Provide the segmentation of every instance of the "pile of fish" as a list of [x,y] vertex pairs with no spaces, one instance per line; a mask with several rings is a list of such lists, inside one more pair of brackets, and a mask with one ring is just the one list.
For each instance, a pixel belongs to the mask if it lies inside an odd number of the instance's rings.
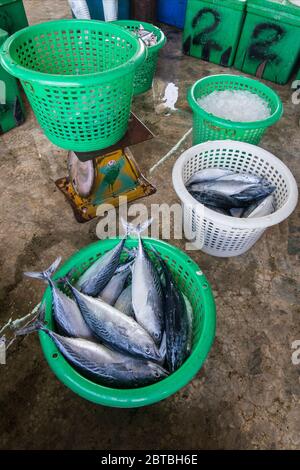
[[[32,324],[17,333],[26,334],[35,331],[42,330],[53,340],[57,348],[70,363],[84,375],[101,384],[126,388],[137,387],[151,384],[165,378],[180,367],[191,352],[193,311],[189,301],[177,287],[172,273],[158,252],[153,249],[147,251],[140,235],[149,226],[149,221],[136,228],[131,224],[126,224],[127,234],[116,246],[94,262],[79,278],[76,283],[71,283],[74,271],[54,282],[52,276],[61,261],[59,257],[44,273],[26,272],[27,276],[45,281],[49,284],[52,294],[52,309],[56,327],[54,332],[48,328],[44,320],[44,309],[40,310],[39,318]],[[134,233],[138,236],[138,248],[133,250],[126,249],[125,245],[128,235]],[[121,261],[125,254],[125,261]]]
[[274,195],[276,188],[264,178],[248,173],[237,173],[229,169],[218,168],[200,170],[196,173],[187,181],[186,186],[187,189],[194,199],[203,204],[208,208],[225,215],[240,218],[250,218],[267,216],[276,211],[276,205]]
[[157,39],[156,35],[152,32],[151,31],[147,31],[142,25],[140,25],[138,30],[136,30],[136,33],[138,37],[142,40],[147,47],[149,47],[153,46],[157,44]]

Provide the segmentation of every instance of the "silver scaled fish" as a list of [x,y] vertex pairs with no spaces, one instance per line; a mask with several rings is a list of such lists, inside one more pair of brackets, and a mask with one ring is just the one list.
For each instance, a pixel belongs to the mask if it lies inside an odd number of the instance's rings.
[[137,234],[139,242],[138,247],[138,252],[132,270],[132,300],[135,317],[139,324],[145,328],[154,340],[157,345],[160,345],[162,338],[164,317],[163,306],[163,295],[159,276],[156,269],[144,248],[141,237],[141,233],[147,228],[152,221],[148,221],[144,224],[135,228],[132,224],[127,224],[127,228],[129,233]]
[[174,281],[173,276],[166,263],[162,258],[160,258],[165,278],[165,319],[166,341],[166,362],[169,370],[172,372],[176,371],[185,361],[190,351],[191,345],[190,329],[191,327],[187,311],[187,305],[182,293],[177,287]]
[[120,258],[125,244],[126,236],[116,245],[115,249],[110,250],[92,264],[80,277],[76,284],[77,289],[78,289],[85,294],[92,296],[97,296],[101,292],[111,279],[117,268],[120,262]]
[[133,261],[131,261],[123,265],[119,266],[112,278],[98,296],[100,298],[109,304],[114,305],[122,292],[127,279],[131,272],[131,268]]
[[53,315],[56,322],[61,332],[69,336],[89,339],[93,338],[92,332],[84,320],[76,302],[65,294],[57,287],[51,277],[58,267],[61,261],[61,258],[57,258],[55,262],[46,270],[42,272],[25,272],[24,275],[28,277],[42,280],[48,283],[50,287],[52,295]]
[[31,325],[17,332],[18,335],[27,334],[38,330],[42,330],[51,338],[62,355],[75,367],[82,373],[87,376],[97,380],[106,385],[122,387],[137,387],[151,384],[160,380],[168,376],[168,372],[159,365],[150,361],[143,360],[124,355],[110,349],[103,345],[87,340],[79,338],[68,338],[60,335],[48,329],[41,320],[38,320]]
[[114,306],[116,309],[129,316],[134,318],[134,312],[132,304],[132,285],[130,284],[124,289],[118,298]]
[[116,309],[102,300],[85,295],[79,291],[67,281],[70,288],[85,320],[96,336],[104,343],[119,351],[139,357],[159,361],[160,359],[159,352],[153,340],[146,330],[134,320]]

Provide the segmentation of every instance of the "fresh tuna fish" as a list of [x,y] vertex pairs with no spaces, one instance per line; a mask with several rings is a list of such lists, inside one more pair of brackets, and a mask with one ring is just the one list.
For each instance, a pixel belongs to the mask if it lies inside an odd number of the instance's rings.
[[171,272],[163,259],[160,260],[163,268],[166,280],[165,302],[165,319],[166,341],[166,361],[170,372],[176,371],[184,362],[188,356],[189,340],[189,323],[186,305],[184,298],[180,290],[176,286]]
[[190,177],[186,184],[186,186],[193,184],[201,183],[215,180],[222,177],[235,174],[232,170],[228,169],[218,168],[210,168],[212,169],[208,169],[200,170]]
[[53,341],[60,352],[72,365],[80,370],[83,374],[93,378],[107,385],[122,387],[137,387],[151,384],[160,380],[168,376],[168,372],[159,365],[149,361],[138,359],[124,355],[110,349],[105,346],[88,340],[76,338],[68,338],[60,335],[46,328],[44,324],[39,320],[32,325],[18,332],[17,334],[26,334],[38,330],[44,331]]
[[244,209],[250,205],[260,202],[274,192],[276,188],[269,183],[266,179],[259,176],[248,173],[236,173],[230,170],[225,169],[210,169],[204,170],[197,173],[187,182],[186,186],[191,195],[199,202],[212,209],[213,207],[217,211],[221,211],[225,210],[229,211],[229,215],[236,217],[242,217]]
[[48,269],[42,272],[24,272],[25,276],[45,281],[49,284],[52,294],[53,316],[61,332],[69,336],[89,339],[93,338],[92,332],[84,320],[76,302],[61,291],[55,284],[51,277],[56,270],[62,258],[58,258]]
[[146,46],[150,47],[156,45],[157,43],[157,38],[155,34],[151,31],[146,30],[143,25],[140,25],[138,30],[136,30],[136,33],[140,39],[144,42]]
[[224,176],[218,179],[219,183],[221,181],[228,181],[245,183],[258,185],[259,184],[266,184],[267,182],[262,177],[248,173],[235,173],[233,174]]
[[193,192],[207,192],[212,191],[217,192],[226,196],[233,196],[247,190],[251,188],[258,188],[261,186],[253,185],[249,185],[249,183],[245,183],[240,181],[226,181],[216,180],[216,181],[204,183],[199,183],[190,185],[188,189]]
[[227,210],[235,206],[239,207],[233,197],[224,195],[220,193],[214,191],[198,192],[191,191],[190,193],[194,198],[198,202],[207,206],[213,210],[213,208]]
[[243,215],[244,219],[245,218],[263,217],[274,213],[276,208],[273,194],[272,194],[262,201],[260,201],[252,205],[247,209],[245,211]]
[[153,340],[146,330],[134,320],[102,300],[85,295],[78,290],[68,282],[70,288],[85,320],[96,336],[104,343],[121,352],[127,353],[145,359],[160,360],[159,352]]
[[[234,197],[237,202],[239,201],[248,204],[252,202],[257,202],[260,200],[264,199],[273,193],[276,189],[276,187],[269,185],[263,185],[255,187],[250,187],[246,190],[238,194],[235,194]],[[239,206],[242,207],[242,204]]]
[[112,278],[106,286],[101,292],[98,297],[106,302],[111,305],[114,305],[117,300],[122,292],[124,288],[125,283],[128,277],[131,272],[132,261],[120,266],[115,273]]
[[117,268],[120,263],[120,257],[125,243],[126,237],[124,237],[116,246],[114,249],[106,253],[91,265],[80,277],[76,284],[77,289],[78,289],[83,293],[92,296],[97,296],[101,292],[111,279]]
[[120,311],[126,315],[134,318],[134,312],[132,304],[132,286],[131,284],[125,288],[120,295],[117,300],[114,306],[116,309]]
[[260,185],[256,186],[250,186],[245,190],[239,193],[232,195],[225,194],[218,191],[207,190],[205,191],[190,191],[191,195],[199,202],[203,204],[215,207],[229,210],[233,208],[240,208],[247,207],[255,202],[260,201],[268,196],[274,192],[275,187],[269,185],[267,186]]
[[133,267],[132,274],[132,300],[135,317],[138,323],[145,328],[154,340],[157,345],[160,345],[162,338],[163,321],[164,317],[163,306],[163,296],[159,276],[157,271],[145,250],[143,244],[141,237],[141,233],[146,229],[151,221],[147,221],[146,223],[136,228],[128,223],[128,232],[137,234],[139,240],[138,251]]

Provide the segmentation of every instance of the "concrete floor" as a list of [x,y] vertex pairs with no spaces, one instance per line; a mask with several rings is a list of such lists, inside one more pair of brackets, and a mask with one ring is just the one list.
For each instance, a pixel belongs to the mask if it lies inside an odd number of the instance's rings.
[[[190,384],[174,396],[162,402],[144,409],[120,410],[93,405],[76,396],[58,381],[45,362],[37,337],[33,335],[15,342],[9,351],[6,366],[0,366],[0,448],[5,449],[248,449],[300,449],[300,366],[291,365],[292,341],[300,340],[299,273],[300,225],[298,210],[285,222],[269,230],[249,253],[235,259],[217,259],[195,251],[192,256],[207,276],[213,288],[217,305],[217,336],[209,357],[201,371]],[[97,239],[95,232],[97,221],[80,226],[75,220],[71,210],[54,184],[56,179],[66,174],[66,152],[55,147],[45,138],[30,110],[26,122],[23,126],[0,137],[0,183],[2,202],[0,208],[1,300],[0,327],[11,317],[18,318],[29,312],[41,299],[44,286],[23,278],[22,273],[25,269],[38,270],[49,265],[60,253],[65,261],[75,251]],[[155,134],[157,138],[132,150],[146,175],[150,167],[172,148],[193,123],[186,99],[187,88],[197,79],[207,74],[226,71],[220,67],[184,56],[180,52],[181,34],[175,29],[164,27],[168,37],[168,44],[161,54],[154,91],[135,99],[133,108]],[[300,146],[299,125],[300,107],[292,104],[290,86],[281,87],[272,85],[279,93],[285,105],[285,113],[282,121],[268,131],[261,145],[283,160],[299,181],[300,171],[298,150]],[[143,201],[147,204],[164,201],[169,203],[178,201],[171,184],[171,170],[176,157],[192,143],[188,140],[171,159],[152,175],[151,180],[158,188],[157,194]],[[30,23],[68,16],[67,3],[60,0],[24,0]],[[168,116],[161,112],[161,91],[167,82],[174,82],[179,88],[179,98],[174,112]],[[170,241],[182,248],[184,242]]]

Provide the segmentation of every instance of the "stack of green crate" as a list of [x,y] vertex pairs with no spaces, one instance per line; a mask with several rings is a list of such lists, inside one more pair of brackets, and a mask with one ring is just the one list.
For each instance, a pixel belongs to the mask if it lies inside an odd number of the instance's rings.
[[243,72],[251,74],[261,78],[281,84],[287,83],[295,69],[298,60],[300,55],[300,8],[286,0],[247,0],[247,14],[243,29],[235,62],[235,67]]
[[[24,122],[24,110],[17,81],[0,66],[0,134],[8,131]],[[0,48],[8,36],[21,29],[27,26],[28,24],[22,0],[0,0]]]
[[185,24],[183,39],[183,49],[186,54],[224,66],[230,66],[233,64],[240,37],[245,15],[246,0],[188,0]]

